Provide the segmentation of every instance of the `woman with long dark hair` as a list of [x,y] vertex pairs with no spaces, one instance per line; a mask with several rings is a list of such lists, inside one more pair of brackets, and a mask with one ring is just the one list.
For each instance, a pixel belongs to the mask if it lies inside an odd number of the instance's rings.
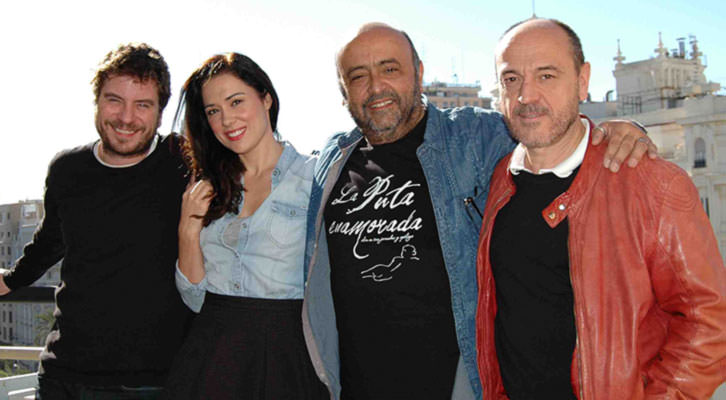
[[237,53],[213,56],[191,75],[184,85],[177,117],[183,116],[183,133],[186,138],[185,151],[192,178],[183,198],[179,229],[179,256],[176,281],[184,302],[198,315],[186,341],[176,360],[168,381],[168,396],[173,399],[320,399],[329,397],[325,388],[317,378],[305,346],[302,330],[303,265],[306,220],[314,160],[298,153],[289,143],[278,140],[276,130],[280,101],[267,74],[252,59]]

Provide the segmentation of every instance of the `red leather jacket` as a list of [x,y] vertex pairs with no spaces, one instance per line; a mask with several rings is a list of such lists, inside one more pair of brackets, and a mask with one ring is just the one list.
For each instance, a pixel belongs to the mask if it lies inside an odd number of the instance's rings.
[[[580,400],[603,399],[707,399],[726,377],[726,271],[709,221],[701,206],[697,191],[686,173],[673,164],[660,160],[643,159],[637,168],[624,168],[615,175],[601,165],[606,147],[589,145],[582,165],[570,188],[542,211],[542,217],[552,228],[567,218],[569,234],[570,275],[574,296],[577,339],[572,366],[572,387]],[[494,319],[496,312],[495,288],[490,264],[489,247],[495,217],[516,190],[507,168],[511,154],[499,163],[492,178],[480,238],[477,268],[479,287],[477,322],[477,356],[485,400],[506,398],[499,370],[494,341]],[[526,236],[522,235],[522,245],[526,245]]]

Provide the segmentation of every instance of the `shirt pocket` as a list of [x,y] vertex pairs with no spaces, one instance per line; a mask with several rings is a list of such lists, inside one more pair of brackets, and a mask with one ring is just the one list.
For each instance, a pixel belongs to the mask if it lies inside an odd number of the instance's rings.
[[301,206],[297,206],[273,200],[267,224],[267,233],[271,241],[277,246],[281,248],[287,248],[296,245],[303,245],[305,240],[305,231],[307,212],[307,207]]

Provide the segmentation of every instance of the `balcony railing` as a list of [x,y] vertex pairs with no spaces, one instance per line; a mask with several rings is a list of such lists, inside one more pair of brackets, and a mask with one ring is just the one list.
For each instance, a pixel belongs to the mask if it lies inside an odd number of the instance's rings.
[[39,303],[54,303],[55,299],[54,300],[55,286],[28,286],[15,290],[4,296],[0,296],[0,302],[16,302]]
[[[0,399],[17,400],[23,400],[34,399],[37,385],[37,373],[33,373],[0,378]],[[0,359],[5,360],[24,360],[37,361],[43,348],[39,347],[5,346],[0,346]]]
[[[19,400],[23,400],[34,399],[37,385],[37,373],[32,373],[12,376],[4,378],[0,378],[0,399]],[[5,296],[0,297],[0,302],[8,302],[15,303],[19,302],[30,303],[54,303],[54,297],[55,287],[51,286],[31,286],[19,289],[12,292]],[[38,361],[43,347],[10,346],[0,346],[0,360],[15,360]]]
[[[37,373],[31,373],[4,378],[0,378],[0,400],[4,399],[13,400],[34,400],[37,386]],[[0,298],[0,302],[54,302],[54,287],[39,286],[37,287],[28,287],[12,292],[6,296]],[[0,360],[22,360],[37,361],[43,348],[39,347],[7,346],[0,346]],[[726,400],[726,384],[720,386],[713,395],[712,400]]]

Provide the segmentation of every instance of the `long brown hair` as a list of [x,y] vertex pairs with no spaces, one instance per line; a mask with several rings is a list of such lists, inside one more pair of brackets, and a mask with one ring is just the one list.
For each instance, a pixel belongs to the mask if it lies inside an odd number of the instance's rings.
[[204,109],[202,94],[202,86],[212,78],[222,73],[231,73],[256,90],[261,99],[268,94],[272,97],[272,104],[269,111],[269,117],[272,130],[276,130],[277,119],[279,111],[279,98],[269,77],[256,63],[247,56],[237,53],[228,53],[211,57],[188,78],[183,87],[175,120],[178,120],[183,115],[182,133],[187,139],[184,144],[185,161],[193,176],[198,179],[208,179],[212,185],[215,193],[203,222],[205,226],[229,212],[238,213],[242,197],[243,186],[241,180],[245,167],[236,153],[228,149],[217,140],[208,122]]

